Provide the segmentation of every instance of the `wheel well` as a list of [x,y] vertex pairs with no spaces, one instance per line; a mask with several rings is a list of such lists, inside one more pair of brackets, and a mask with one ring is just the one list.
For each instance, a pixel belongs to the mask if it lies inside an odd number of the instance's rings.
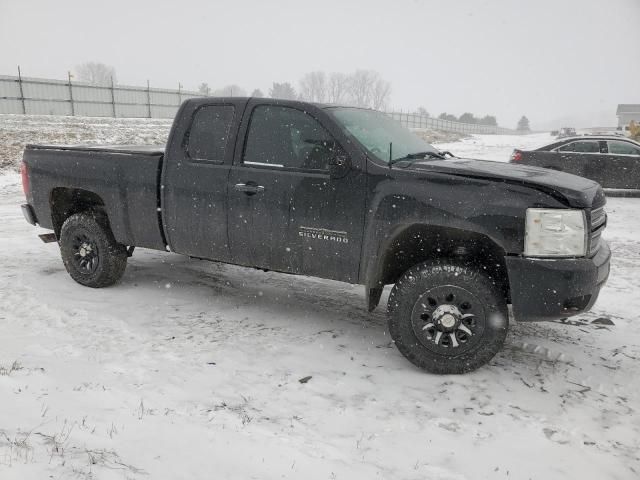
[[446,259],[458,264],[471,265],[482,268],[504,293],[506,299],[510,302],[508,277],[505,259],[505,251],[486,235],[454,228],[414,225],[404,230],[393,239],[382,260],[376,284],[378,286],[396,283],[402,274],[414,265],[427,261],[434,261]]
[[50,195],[50,203],[53,227],[56,235],[59,237],[62,226],[65,220],[70,216],[74,214],[89,210],[101,210],[104,206],[104,202],[97,194],[83,189],[61,188],[54,188]]

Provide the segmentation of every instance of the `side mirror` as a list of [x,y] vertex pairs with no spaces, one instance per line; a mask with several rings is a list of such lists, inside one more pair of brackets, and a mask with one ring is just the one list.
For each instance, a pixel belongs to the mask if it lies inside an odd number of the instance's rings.
[[347,175],[351,167],[351,162],[349,158],[345,155],[337,155],[331,159],[328,165],[331,178],[342,178]]

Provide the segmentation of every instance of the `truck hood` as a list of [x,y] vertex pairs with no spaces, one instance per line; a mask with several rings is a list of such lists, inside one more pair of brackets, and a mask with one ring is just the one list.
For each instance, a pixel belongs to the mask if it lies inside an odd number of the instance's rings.
[[588,179],[567,173],[536,167],[491,161],[457,158],[445,160],[428,160],[411,163],[406,169],[418,172],[429,171],[471,178],[485,179],[523,185],[539,190],[557,197],[561,196],[569,206],[576,208],[585,208],[598,207],[605,203],[604,192],[598,183]]

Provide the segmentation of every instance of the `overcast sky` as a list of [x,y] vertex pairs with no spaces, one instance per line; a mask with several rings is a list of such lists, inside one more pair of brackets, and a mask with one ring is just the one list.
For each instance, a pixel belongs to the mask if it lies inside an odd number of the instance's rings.
[[149,79],[154,87],[176,87],[180,81],[186,89],[195,89],[202,81],[214,88],[235,83],[250,91],[257,87],[266,92],[273,81],[296,83],[305,72],[316,70],[349,72],[359,68],[378,70],[392,85],[391,106],[409,110],[423,105],[433,116],[445,111],[459,115],[467,110],[477,115],[494,114],[501,125],[513,127],[523,113],[530,118],[533,129],[560,123],[579,126],[616,123],[615,110],[618,103],[640,103],[640,0],[243,0],[225,1],[203,0],[109,0],[100,2],[83,0],[0,0],[0,74],[14,74],[19,63],[25,76],[64,78],[68,70],[85,61],[96,61],[115,66],[119,83],[141,85]]

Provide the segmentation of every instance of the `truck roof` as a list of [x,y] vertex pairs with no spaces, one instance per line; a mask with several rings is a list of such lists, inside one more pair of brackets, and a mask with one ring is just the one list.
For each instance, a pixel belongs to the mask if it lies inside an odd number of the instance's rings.
[[326,103],[312,102],[301,100],[293,100],[265,97],[213,97],[197,97],[188,99],[184,102],[199,104],[206,104],[213,99],[216,101],[227,101],[231,102],[244,101],[248,101],[254,99],[262,99],[268,101],[272,101],[276,104],[289,105],[312,105],[318,108],[322,108],[322,109],[339,107],[344,108],[355,108],[365,110],[373,110],[365,107],[359,107],[351,105],[332,103]]

